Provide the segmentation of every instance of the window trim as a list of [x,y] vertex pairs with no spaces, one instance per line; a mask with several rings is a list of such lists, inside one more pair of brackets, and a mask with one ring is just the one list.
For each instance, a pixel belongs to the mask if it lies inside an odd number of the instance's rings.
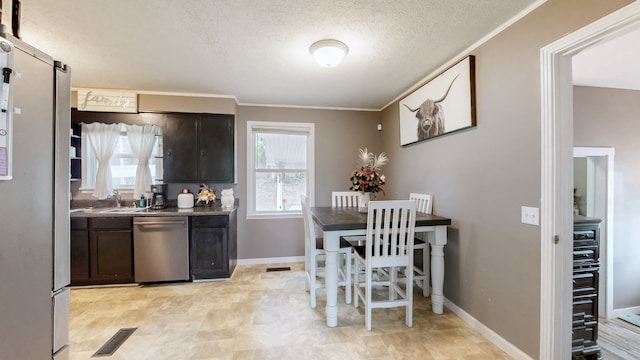
[[[307,138],[307,193],[306,195],[311,207],[315,202],[314,196],[315,190],[315,127],[315,123],[285,122],[247,121],[247,210],[246,219],[276,219],[299,218],[302,216],[301,210],[287,211],[255,211],[255,185],[256,181],[255,174],[260,171],[255,169],[255,147],[254,136],[256,131],[268,132],[272,132],[280,134],[304,134]],[[286,171],[297,170],[300,169],[282,169]],[[272,169],[277,172],[278,169]]]

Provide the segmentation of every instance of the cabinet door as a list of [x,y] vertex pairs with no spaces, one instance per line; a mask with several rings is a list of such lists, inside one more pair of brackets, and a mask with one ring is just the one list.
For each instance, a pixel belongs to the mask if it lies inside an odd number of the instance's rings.
[[71,218],[70,245],[70,252],[71,258],[70,262],[71,274],[71,285],[85,284],[89,281],[90,273],[89,237],[89,233],[87,227],[87,219],[79,219]]
[[227,227],[209,227],[197,228],[193,227],[191,234],[191,240],[190,261],[191,273],[194,279],[213,278],[217,278],[228,277],[228,262],[226,253],[227,231]]
[[133,281],[133,251],[132,230],[90,230],[91,260],[91,276],[92,280],[99,281],[103,283],[121,283]]
[[182,182],[198,181],[198,168],[199,156],[197,146],[197,117],[189,115],[176,115],[172,114],[165,116],[165,122],[163,132],[163,151],[164,181]]
[[198,140],[199,139],[200,156],[199,160],[200,180],[207,181],[222,183],[233,183],[234,179],[234,115],[206,115],[201,118]]

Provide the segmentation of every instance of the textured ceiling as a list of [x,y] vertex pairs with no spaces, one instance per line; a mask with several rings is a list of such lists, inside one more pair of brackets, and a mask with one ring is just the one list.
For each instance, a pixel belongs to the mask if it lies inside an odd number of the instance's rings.
[[[84,0],[30,0],[22,2],[21,37],[25,41],[72,66],[72,86],[111,89],[125,89],[141,91],[235,96],[239,103],[344,108],[380,109],[450,59],[539,0],[329,0],[238,0],[216,1],[194,0]],[[349,45],[349,52],[342,64],[335,68],[322,68],[313,61],[307,50],[312,43],[322,38],[335,38]]]

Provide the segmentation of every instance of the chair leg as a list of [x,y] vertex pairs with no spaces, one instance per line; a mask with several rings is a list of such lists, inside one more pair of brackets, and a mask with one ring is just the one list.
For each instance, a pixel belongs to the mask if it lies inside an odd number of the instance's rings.
[[317,253],[311,256],[309,267],[309,277],[310,299],[310,308],[316,308],[317,304],[316,300],[316,292],[318,287],[317,284],[317,278],[318,260]]
[[372,303],[372,273],[371,269],[367,269],[366,273],[365,288],[365,298],[366,296],[365,305],[365,326],[368,331],[371,331]]
[[359,304],[359,294],[358,290],[359,284],[359,275],[358,277],[359,269],[359,262],[358,260],[354,258],[354,262],[353,275],[353,299],[354,307],[357,308]]
[[316,268],[312,266],[309,272],[309,279],[310,285],[309,283],[310,293],[310,307],[312,308],[316,308],[316,288],[317,290],[316,281]]
[[[413,305],[412,307],[413,301],[413,279],[408,279],[406,286],[405,293],[406,291],[406,299],[408,303],[406,307],[405,314],[405,322],[407,326],[411,328],[412,326],[412,315]],[[427,282],[425,280],[424,284],[426,289],[427,285],[426,287]],[[412,266],[408,268],[412,270]]]
[[[388,276],[389,278],[389,300],[391,301],[396,300],[397,296],[397,294],[393,286],[393,284],[397,283],[398,274],[397,273],[398,269],[395,267],[390,267]],[[412,270],[409,268],[407,268],[407,272],[408,271]]]
[[352,283],[352,254],[350,250],[345,256],[345,295],[346,299],[345,300],[346,304],[351,304],[352,300],[352,291],[351,287]]
[[424,275],[423,288],[423,297],[430,297],[430,245],[427,240],[425,247],[422,252],[423,252],[423,271]]

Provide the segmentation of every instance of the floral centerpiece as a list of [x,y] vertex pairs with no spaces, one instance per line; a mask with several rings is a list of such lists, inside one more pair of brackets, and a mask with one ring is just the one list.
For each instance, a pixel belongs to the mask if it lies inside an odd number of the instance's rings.
[[199,203],[204,202],[206,207],[207,206],[211,206],[215,200],[216,198],[216,194],[214,190],[212,189],[207,185],[203,183],[200,187],[197,199],[198,204]]
[[382,167],[388,162],[388,158],[384,152],[377,156],[368,152],[367,148],[363,149],[359,149],[359,169],[355,169],[352,173],[350,190],[357,191],[364,193],[375,193],[380,192],[385,193],[381,186],[385,184],[385,176],[378,173]]

